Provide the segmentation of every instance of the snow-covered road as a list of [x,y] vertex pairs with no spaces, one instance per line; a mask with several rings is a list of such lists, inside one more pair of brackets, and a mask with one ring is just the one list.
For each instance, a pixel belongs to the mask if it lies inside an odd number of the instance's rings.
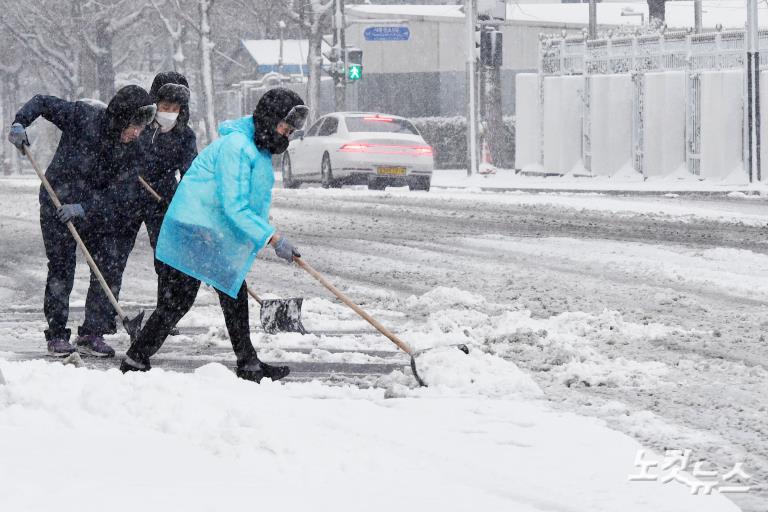
[[[752,476],[752,492],[730,497],[747,511],[766,510],[768,502],[768,348],[763,331],[768,322],[768,201],[744,200],[441,191],[413,193],[398,189],[375,193],[360,189],[327,190],[313,189],[276,190],[273,212],[274,224],[296,242],[306,260],[384,320],[418,348],[460,342],[512,361],[533,378],[549,401],[561,410],[599,418],[653,450],[692,449],[694,460],[708,461],[707,468],[725,472],[741,461]],[[0,353],[42,349],[40,308],[45,271],[37,217],[34,181],[4,180],[0,189],[0,229],[4,235],[0,263],[0,296],[12,311],[0,318]],[[365,325],[335,302],[308,276],[265,253],[256,264],[249,281],[261,293],[309,297],[304,310],[308,329],[363,329]],[[292,348],[304,348],[310,360],[383,364],[394,348],[381,336],[365,334],[345,337],[283,335],[254,337],[270,360],[302,360]],[[227,342],[214,293],[202,291],[194,312],[182,322],[183,335],[170,352],[182,351],[186,342],[195,354],[211,346],[224,350]],[[147,239],[143,232],[129,265],[123,295],[126,304],[153,304],[154,278]],[[72,303],[83,305],[87,272],[81,267]],[[377,383],[398,395],[398,378],[385,378]],[[114,338],[119,348],[126,348],[124,334]]]

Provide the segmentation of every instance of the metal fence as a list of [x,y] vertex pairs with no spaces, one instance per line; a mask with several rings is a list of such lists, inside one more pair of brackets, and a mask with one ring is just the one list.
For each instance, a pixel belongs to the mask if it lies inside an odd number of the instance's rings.
[[[539,130],[539,163],[543,165],[544,159],[543,139],[544,135],[544,78],[548,76],[584,75],[583,105],[582,162],[585,169],[591,171],[592,153],[590,106],[590,75],[631,74],[634,85],[634,110],[632,124],[633,139],[632,143],[633,165],[637,172],[643,173],[643,148],[644,74],[649,72],[682,71],[686,72],[686,156],[688,171],[693,175],[700,176],[701,160],[701,85],[699,72],[711,70],[746,69],[746,31],[719,31],[697,34],[688,31],[645,34],[624,34],[589,40],[586,33],[574,36],[541,36],[539,42],[539,87],[538,104],[540,125]],[[759,35],[760,65],[768,65],[768,30],[760,30]]]
[[[739,68],[745,66],[745,31],[718,31],[707,33],[673,32],[653,34],[636,34],[588,40],[585,35],[562,37],[541,36],[539,44],[540,72],[545,75],[603,74],[675,70],[701,70]],[[759,31],[760,50],[768,50],[768,31]],[[761,57],[761,64],[768,64],[768,55],[764,53]]]

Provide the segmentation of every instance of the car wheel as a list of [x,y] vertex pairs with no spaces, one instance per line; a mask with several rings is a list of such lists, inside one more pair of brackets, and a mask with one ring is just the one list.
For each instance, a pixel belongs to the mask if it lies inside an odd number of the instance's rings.
[[295,189],[301,186],[301,182],[293,180],[292,173],[292,167],[289,155],[286,153],[284,153],[281,160],[281,167],[283,183],[283,188]]
[[340,188],[341,184],[338,180],[334,179],[332,167],[329,155],[326,152],[323,156],[321,167],[321,184],[323,188]]
[[431,180],[430,176],[425,178],[419,178],[409,183],[409,189],[412,191],[430,191]]
[[385,190],[386,186],[386,182],[380,179],[373,179],[368,182],[368,189],[371,190],[376,190],[378,191]]

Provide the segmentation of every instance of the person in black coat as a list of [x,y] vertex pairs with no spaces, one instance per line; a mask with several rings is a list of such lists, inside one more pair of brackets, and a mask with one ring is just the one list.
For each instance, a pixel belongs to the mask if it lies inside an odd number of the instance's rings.
[[[105,201],[109,206],[103,210],[112,214],[112,218],[103,219],[98,230],[106,236],[101,237],[98,251],[100,267],[107,269],[107,280],[115,296],[119,296],[124,270],[142,224],[146,226],[151,246],[154,251],[166,210],[177,187],[177,174],[182,177],[197,154],[196,136],[188,125],[190,92],[186,78],[177,72],[165,72],[156,75],[149,94],[158,109],[155,119],[139,137],[134,156],[129,162],[135,172],[125,173],[126,179],[115,180],[111,185]],[[115,313],[106,295],[95,288],[93,293],[88,296],[85,307],[85,322],[79,333],[78,343],[89,344],[104,344],[103,335],[116,332]],[[164,288],[167,273],[163,273],[161,264],[155,260],[155,269],[159,277],[158,291]]]
[[[62,133],[56,152],[45,174],[63,204],[57,211],[43,186],[39,193],[41,225],[48,266],[44,303],[44,311],[49,327],[45,332],[49,354],[56,356],[65,356],[77,351],[70,343],[70,331],[67,327],[70,294],[73,286],[76,262],[76,243],[66,227],[66,222],[73,221],[89,247],[95,247],[100,237],[95,228],[104,223],[109,214],[107,210],[109,185],[130,170],[128,163],[135,160],[135,143],[145,126],[154,118],[155,108],[147,92],[139,86],[128,86],[119,90],[105,109],[82,101],[68,101],[52,96],[36,95],[18,111],[8,137],[10,141],[20,149],[29,144],[25,129],[36,119],[41,116],[56,125]],[[114,351],[104,343],[82,348],[103,356],[114,356]],[[91,275],[91,289],[96,281]]]
[[162,198],[158,201],[148,189],[144,189],[145,206],[142,219],[146,226],[151,245],[154,249],[165,213],[178,185],[178,181],[185,173],[197,155],[197,143],[195,133],[188,125],[190,115],[189,110],[190,93],[187,80],[182,74],[175,72],[162,72],[155,77],[150,90],[150,96],[157,106],[156,120],[140,135],[139,144],[142,159],[139,170],[140,175],[155,192]]

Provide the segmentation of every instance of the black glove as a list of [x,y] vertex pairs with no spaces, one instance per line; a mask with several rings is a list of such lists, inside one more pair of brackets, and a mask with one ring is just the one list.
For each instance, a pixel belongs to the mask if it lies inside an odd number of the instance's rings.
[[301,256],[296,247],[293,246],[285,237],[281,237],[278,241],[274,246],[274,249],[277,256],[286,260],[289,262],[292,262],[294,257],[301,257]]
[[20,150],[23,150],[23,146],[25,145],[29,146],[29,142],[26,131],[24,127],[21,123],[14,123],[11,127],[8,137],[9,141]]
[[85,212],[83,208],[80,204],[66,204],[57,209],[57,217],[62,223],[66,223],[72,220],[77,217],[85,217]]

